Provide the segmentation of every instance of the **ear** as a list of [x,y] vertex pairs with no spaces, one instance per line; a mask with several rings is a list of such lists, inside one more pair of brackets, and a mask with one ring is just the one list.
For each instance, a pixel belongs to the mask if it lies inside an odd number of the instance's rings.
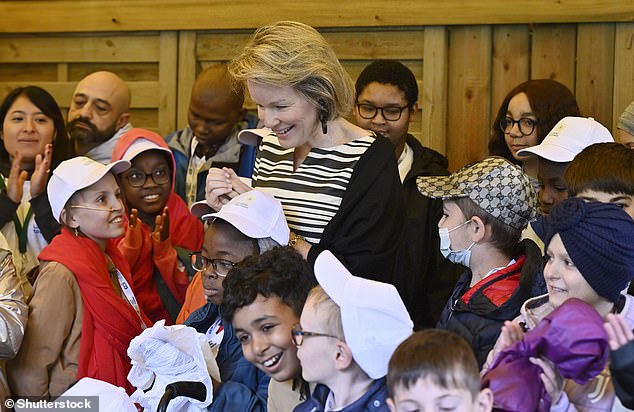
[[344,341],[339,341],[336,346],[335,362],[335,366],[337,370],[344,370],[348,368],[354,362],[353,358],[352,353],[348,345]]
[[396,406],[392,398],[387,398],[386,401],[386,403],[390,411],[391,412],[397,412]]
[[130,116],[129,112],[123,112],[119,117],[117,121],[116,126],[117,131],[126,125],[129,121]]
[[477,243],[481,241],[485,238],[486,232],[486,226],[482,219],[474,215],[471,220],[473,221],[470,224],[469,230],[471,235],[471,241]]
[[493,393],[489,388],[485,388],[478,393],[476,400],[476,411],[481,412],[491,412],[493,408]]
[[70,227],[72,229],[79,227],[79,223],[77,219],[69,212],[65,208],[61,210],[60,217],[60,222],[62,222],[66,225]]
[[417,103],[413,103],[415,104],[409,109],[408,109],[410,114],[408,120],[409,123],[412,123],[414,120],[418,111],[418,105]]

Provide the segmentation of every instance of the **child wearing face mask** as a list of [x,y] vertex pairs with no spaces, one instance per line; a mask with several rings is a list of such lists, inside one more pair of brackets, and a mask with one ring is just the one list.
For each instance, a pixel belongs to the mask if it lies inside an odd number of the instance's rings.
[[520,241],[521,232],[538,214],[537,197],[528,178],[521,169],[500,157],[490,157],[473,165],[468,166],[449,176],[419,177],[417,181],[419,190],[424,196],[443,199],[443,218],[438,222],[441,253],[450,261],[468,267],[455,286],[453,292],[442,313],[437,328],[450,330],[465,338],[475,352],[480,367],[484,363],[489,350],[493,347],[504,321],[518,315],[523,302],[546,291],[542,271],[542,257],[538,246],[530,240]]

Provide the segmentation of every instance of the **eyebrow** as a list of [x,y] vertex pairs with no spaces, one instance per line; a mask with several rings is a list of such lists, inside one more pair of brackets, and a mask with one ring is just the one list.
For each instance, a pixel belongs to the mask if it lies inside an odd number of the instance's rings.
[[267,320],[276,319],[276,317],[272,315],[263,315],[258,318],[257,318],[250,322],[252,326],[256,326],[261,323]]

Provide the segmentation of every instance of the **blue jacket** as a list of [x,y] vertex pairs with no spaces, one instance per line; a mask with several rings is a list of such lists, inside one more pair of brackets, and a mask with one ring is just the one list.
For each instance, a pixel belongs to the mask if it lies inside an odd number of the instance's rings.
[[[390,412],[386,403],[387,393],[386,378],[382,378],[374,381],[370,388],[363,396],[353,403],[344,408],[339,412]],[[330,391],[325,385],[318,384],[315,388],[310,398],[295,407],[294,412],[323,412],[325,408],[325,403]]]
[[[240,411],[251,411],[266,410],[268,392],[269,376],[260,370],[244,358],[241,347],[231,324],[223,319],[221,323],[224,329],[224,334],[216,359],[220,372],[220,376],[223,383],[216,392],[214,403],[216,405],[216,401],[231,402],[232,404],[241,403]],[[205,333],[220,314],[217,306],[208,302],[206,305],[192,313],[185,322],[186,326],[191,326],[201,333]]]

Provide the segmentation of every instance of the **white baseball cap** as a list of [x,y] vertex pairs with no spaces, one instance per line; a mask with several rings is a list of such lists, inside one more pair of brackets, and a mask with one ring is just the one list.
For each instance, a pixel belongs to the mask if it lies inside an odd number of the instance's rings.
[[126,160],[121,160],[105,165],[83,156],[78,156],[62,162],[58,166],[53,172],[47,186],[47,192],[53,215],[55,219],[59,222],[61,213],[67,202],[75,192],[90,186],[98,181],[110,171],[116,174],[120,173],[126,170],[130,167],[130,162]]
[[128,147],[120,159],[124,160],[131,161],[138,155],[146,151],[151,150],[160,150],[168,153],[171,160],[172,153],[169,149],[161,146],[155,143],[148,139],[142,138],[138,138]]
[[571,162],[577,154],[587,147],[595,143],[614,142],[613,137],[606,127],[592,118],[576,117],[567,116],[561,119],[547,135],[539,145],[534,146],[518,151],[518,156],[525,156],[533,154],[548,160],[555,162]]
[[330,251],[324,250],[315,260],[314,271],[318,282],[325,292],[340,308],[345,340],[351,350],[354,360],[373,380],[387,375],[389,359],[398,345],[413,333],[413,323],[398,292],[393,285],[353,276]]
[[204,221],[219,218],[228,222],[248,237],[258,239],[271,238],[280,245],[288,244],[290,232],[281,204],[276,198],[258,190],[251,190],[237,196],[223,206],[219,212],[215,212],[205,201],[200,201],[193,204],[190,209],[192,214]]

